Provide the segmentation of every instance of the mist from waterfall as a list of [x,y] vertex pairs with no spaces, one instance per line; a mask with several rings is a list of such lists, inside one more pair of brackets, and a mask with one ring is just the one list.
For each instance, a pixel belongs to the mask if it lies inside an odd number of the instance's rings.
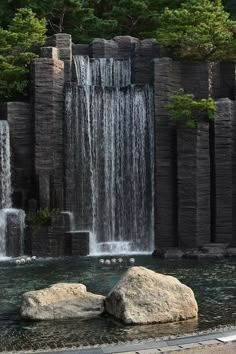
[[75,56],[75,63],[76,71],[79,85],[74,83],[67,85],[66,94],[66,208],[74,213],[76,228],[80,230],[91,230],[92,236],[90,254],[111,253],[152,252],[154,228],[153,221],[153,176],[154,172],[153,121],[153,95],[152,88],[148,85],[143,86],[131,85],[131,71],[130,60],[102,59],[90,59],[86,57]]

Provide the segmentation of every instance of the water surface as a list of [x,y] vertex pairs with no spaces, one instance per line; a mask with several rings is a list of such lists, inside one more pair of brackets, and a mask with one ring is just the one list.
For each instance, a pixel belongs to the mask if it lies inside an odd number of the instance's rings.
[[58,282],[79,282],[85,284],[88,290],[100,294],[106,295],[127,269],[129,267],[128,258],[124,258],[124,262],[121,266],[117,264],[113,265],[100,265],[99,259],[95,257],[81,258],[77,257],[41,260],[37,260],[34,264],[22,266],[15,266],[14,261],[0,261],[0,351],[9,350],[19,350],[42,349],[105,344],[160,337],[171,335],[179,335],[221,326],[236,325],[236,259],[227,259],[206,261],[186,260],[163,260],[155,259],[150,256],[135,256],[136,265],[142,265],[161,273],[175,276],[181,281],[192,288],[195,293],[199,308],[199,316],[198,320],[185,321],[180,323],[139,326],[124,326],[107,315],[95,320],[69,320],[34,322],[20,320],[19,312],[21,294],[30,290],[36,290]]

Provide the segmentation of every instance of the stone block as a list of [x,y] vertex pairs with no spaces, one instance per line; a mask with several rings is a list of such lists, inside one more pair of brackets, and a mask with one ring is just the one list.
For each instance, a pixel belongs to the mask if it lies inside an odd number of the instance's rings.
[[72,255],[85,256],[89,254],[89,242],[90,232],[88,231],[72,231],[67,233],[70,238],[71,236],[71,253]]
[[25,102],[7,102],[6,107],[7,119],[9,124],[10,130],[11,154],[12,172],[13,200],[14,206],[18,208],[27,208],[27,201],[30,195],[33,182],[34,154],[33,143],[34,145],[33,128],[33,115],[30,104]]
[[232,196],[233,198],[233,177],[232,173],[233,155],[233,114],[234,114],[232,102],[228,99],[220,99],[217,103],[216,121],[214,125],[214,166],[213,164],[214,172],[214,201],[212,206],[214,209],[214,233],[212,236],[212,240],[218,243],[229,243],[232,241],[233,221],[232,207],[233,203]]
[[211,232],[210,225],[211,221],[210,202],[210,175],[209,140],[209,128],[208,123],[199,123],[197,130],[181,127],[178,128],[177,143],[177,152],[178,204],[178,244],[182,247],[197,247],[205,243],[210,242],[211,236]]
[[57,48],[53,47],[42,47],[41,50],[41,57],[44,58],[58,59],[58,52]]
[[39,188],[39,194],[40,198],[39,203],[39,207],[54,207],[64,209],[63,191],[64,186],[63,173],[64,166],[63,159],[63,149],[64,145],[63,134],[64,125],[63,121],[64,93],[64,65],[63,61],[45,58],[41,58],[34,61],[33,70],[34,93],[35,139],[35,172],[38,176]]
[[176,151],[176,130],[171,123],[166,107],[169,102],[169,97],[173,91],[181,87],[181,76],[179,63],[173,61],[169,58],[161,58],[153,60],[154,95],[154,108],[155,116],[154,120],[155,152],[155,165],[159,167],[155,169],[155,212],[154,216],[155,220],[155,249],[177,246],[177,206]]

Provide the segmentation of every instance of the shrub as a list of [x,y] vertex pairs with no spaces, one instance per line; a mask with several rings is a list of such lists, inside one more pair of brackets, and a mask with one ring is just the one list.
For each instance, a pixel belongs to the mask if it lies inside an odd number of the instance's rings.
[[166,107],[169,112],[170,110],[171,120],[177,124],[183,125],[183,126],[191,128],[197,128],[199,120],[204,119],[209,122],[213,122],[215,119],[216,105],[214,100],[210,96],[208,99],[204,99],[196,100],[193,94],[188,94],[181,88],[174,93],[174,95],[170,96],[170,104]]

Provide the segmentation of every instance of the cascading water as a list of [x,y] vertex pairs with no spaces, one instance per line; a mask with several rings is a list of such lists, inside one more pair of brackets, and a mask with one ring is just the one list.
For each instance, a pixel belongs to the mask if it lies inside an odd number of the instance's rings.
[[0,258],[5,257],[6,255],[6,237],[9,217],[14,225],[12,227],[19,226],[19,232],[20,252],[23,253],[23,246],[24,225],[25,215],[24,211],[12,208],[12,203],[11,196],[12,192],[11,183],[11,175],[10,152],[10,141],[9,126],[7,121],[0,121]]
[[11,208],[12,204],[11,203],[11,176],[10,155],[10,145],[9,130],[9,126],[7,121],[0,121],[0,209],[7,208]]
[[153,114],[152,107],[153,93],[149,85],[141,86],[131,85],[131,69],[129,60],[102,59],[90,59],[86,57],[76,56],[75,61],[76,72],[79,85],[74,83],[67,86],[66,103],[66,207],[74,213],[76,226],[80,230],[90,230],[94,238],[90,245],[90,254],[111,253],[152,252],[153,248],[153,174],[154,170],[153,141]]
[[6,238],[7,218],[7,214],[5,208],[11,208],[11,179],[10,156],[10,149],[9,130],[8,121],[0,121],[0,210],[0,226],[0,257],[4,257],[6,254]]

